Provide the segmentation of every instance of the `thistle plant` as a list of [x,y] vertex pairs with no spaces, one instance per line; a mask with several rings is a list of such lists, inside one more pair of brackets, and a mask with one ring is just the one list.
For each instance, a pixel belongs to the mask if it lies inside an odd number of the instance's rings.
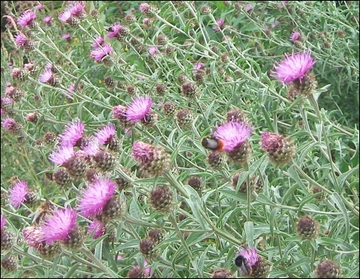
[[355,1],[309,2],[277,1],[262,2],[202,1],[20,1],[3,1],[2,6],[1,93],[1,277],[67,277],[156,278],[313,277],[358,277],[359,219],[358,138],[359,70],[359,3]]

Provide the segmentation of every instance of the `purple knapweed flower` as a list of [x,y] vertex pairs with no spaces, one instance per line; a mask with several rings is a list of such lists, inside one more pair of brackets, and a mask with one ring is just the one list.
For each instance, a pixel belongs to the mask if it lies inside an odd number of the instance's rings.
[[154,146],[151,145],[143,142],[141,141],[136,141],[138,142],[134,142],[132,148],[132,156],[139,162],[144,164],[151,160],[153,160],[154,156]]
[[296,31],[294,31],[291,35],[290,40],[293,42],[295,42],[297,39],[298,41],[301,36],[300,32]]
[[224,28],[224,21],[223,19],[219,19],[215,22],[217,22],[217,26],[212,29],[216,32],[218,32]]
[[80,19],[85,16],[85,7],[84,3],[79,2],[76,2],[72,3],[68,10],[71,14],[72,15]]
[[203,70],[205,68],[205,64],[202,62],[198,62],[200,63],[196,63],[193,67],[193,73],[196,74],[199,70]]
[[140,120],[145,119],[146,115],[150,112],[151,107],[153,103],[151,98],[147,96],[143,97],[138,97],[133,100],[131,104],[127,107],[126,116],[128,120],[132,123],[133,123]]
[[39,79],[40,82],[47,83],[54,86],[55,85],[56,85],[58,81],[57,80],[53,73],[52,69],[45,69],[40,76]]
[[252,132],[252,127],[248,126],[248,124],[244,122],[239,123],[241,122],[230,121],[218,127],[214,133],[214,136],[219,139],[223,140],[224,144],[223,150],[230,152],[234,150],[238,145],[244,143],[250,136]]
[[250,248],[248,246],[244,247],[240,247],[238,253],[235,258],[235,263],[238,268],[239,271],[241,276],[248,276],[252,274],[252,270],[255,265],[259,260],[259,256],[256,248]]
[[38,226],[30,226],[23,229],[22,233],[24,237],[24,239],[30,247],[37,249],[41,248],[43,245],[44,238],[44,234],[42,230],[42,227]]
[[15,134],[19,133],[22,127],[21,124],[18,123],[12,118],[9,117],[2,121],[2,125],[4,129],[11,133]]
[[15,183],[14,183],[13,187],[9,192],[9,200],[13,207],[15,208],[19,208],[22,203],[26,200],[26,196],[29,192],[28,187],[28,185],[26,181],[19,181]]
[[252,10],[253,10],[254,6],[253,8],[253,5],[249,4],[247,6],[246,4],[245,11],[248,12]]
[[11,107],[14,102],[15,101],[11,98],[3,97],[1,97],[1,108],[4,109]]
[[70,123],[66,125],[65,129],[61,135],[60,134],[58,138],[59,140],[60,146],[75,146],[80,143],[79,142],[83,136],[83,133],[85,128],[85,124],[80,121],[79,119],[76,119]]
[[111,199],[115,192],[116,187],[116,183],[107,178],[100,178],[96,177],[94,182],[88,185],[87,189],[84,191],[79,203],[79,210],[83,216],[89,218],[94,217],[101,214],[107,202]]
[[96,239],[100,237],[105,234],[106,230],[106,229],[103,223],[95,219],[89,225],[88,229],[88,233],[89,235],[93,235],[93,238]]
[[66,40],[67,42],[71,41],[71,34],[70,33],[66,33],[62,35],[62,39]]
[[50,245],[59,240],[64,241],[69,237],[70,232],[77,228],[77,224],[76,221],[77,217],[77,213],[73,210],[69,208],[61,209],[54,211],[54,215],[47,219],[42,229],[44,235],[44,239],[46,243]]
[[64,10],[60,15],[58,18],[60,21],[67,23],[69,23],[69,24],[73,22],[73,16],[69,10]]
[[97,62],[102,62],[102,59],[106,56],[110,54],[110,52],[114,49],[109,45],[102,45],[104,46],[94,49],[96,50],[91,51],[90,56],[92,58]]
[[291,55],[285,55],[285,59],[280,63],[275,66],[275,71],[272,75],[276,78],[281,82],[288,84],[296,80],[302,80],[308,71],[311,70],[315,63],[316,63],[311,56],[310,52],[305,51],[297,54],[292,53]]
[[103,145],[108,143],[111,139],[113,137],[116,135],[116,128],[114,124],[113,123],[109,123],[109,124],[101,128],[95,135],[99,143],[99,144]]
[[15,42],[17,46],[27,46],[29,42],[29,40],[24,34],[20,32],[20,33],[15,36]]
[[26,11],[21,15],[17,21],[17,24],[23,28],[28,27],[33,27],[35,19],[36,19],[36,14],[32,11]]
[[75,153],[73,146],[60,146],[59,148],[51,153],[49,157],[49,160],[54,163],[58,165],[62,165],[72,157]]
[[119,31],[121,27],[120,23],[115,23],[117,24],[112,25],[109,30],[108,33],[108,38],[115,38],[119,35]]
[[139,6],[139,10],[144,13],[146,13],[150,10],[150,6],[149,4],[144,2],[145,3],[141,3]]
[[94,42],[91,46],[96,49],[97,47],[98,49],[101,45],[102,47],[105,41],[102,37],[98,36],[96,37]]
[[150,47],[148,51],[150,53],[148,54],[155,55],[160,53],[157,47],[155,46],[151,46],[153,47]]
[[85,147],[83,144],[80,148],[88,155],[91,156],[95,156],[100,150],[99,143],[97,138],[92,136],[87,141]]

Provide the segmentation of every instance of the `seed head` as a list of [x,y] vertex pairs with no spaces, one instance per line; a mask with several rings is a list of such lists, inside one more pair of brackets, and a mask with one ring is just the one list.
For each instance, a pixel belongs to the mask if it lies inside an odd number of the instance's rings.
[[319,226],[316,220],[309,216],[303,216],[298,220],[296,224],[296,228],[297,232],[302,239],[304,240],[308,240],[316,238],[319,232]]
[[150,192],[149,201],[154,210],[161,213],[169,213],[173,206],[173,193],[168,186],[158,186]]

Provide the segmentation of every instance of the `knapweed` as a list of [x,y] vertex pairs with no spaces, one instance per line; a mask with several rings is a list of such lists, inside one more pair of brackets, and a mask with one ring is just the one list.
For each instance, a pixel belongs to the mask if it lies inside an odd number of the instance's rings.
[[219,19],[216,21],[217,25],[217,26],[213,28],[215,32],[218,32],[224,28],[224,21],[223,19]]
[[316,62],[313,59],[309,51],[305,51],[298,54],[293,53],[290,55],[285,55],[285,58],[282,62],[275,65],[275,71],[271,74],[281,82],[285,84],[291,84],[296,90],[301,95],[307,96],[316,88],[317,84],[315,77],[310,71],[313,67]]
[[80,150],[75,152],[72,146],[60,146],[57,150],[53,151],[49,157],[49,160],[58,165],[62,166],[66,168],[70,176],[75,180],[79,180],[83,177],[85,173],[89,163],[88,161],[89,157],[84,151]]
[[176,105],[172,102],[168,101],[163,104],[163,108],[162,109],[164,116],[169,117],[173,116],[176,110]]
[[46,70],[42,72],[39,78],[39,81],[45,83],[50,84],[48,85],[54,86],[54,87],[59,85],[59,81],[54,75],[52,69],[46,69]]
[[27,27],[32,28],[35,26],[35,22],[36,16],[35,12],[31,11],[26,11],[21,15],[17,21],[17,23],[20,27],[24,28]]
[[157,114],[152,111],[151,109],[153,102],[151,98],[147,96],[143,97],[138,97],[134,99],[133,100],[131,104],[127,107],[126,114],[127,119],[132,123],[139,121],[146,126],[151,126],[155,124],[157,119]]
[[207,155],[207,161],[210,167],[215,170],[219,170],[224,166],[225,162],[224,156],[223,156],[221,152],[215,151],[213,151]]
[[191,111],[188,109],[179,109],[176,114],[176,123],[177,123],[179,127],[183,129],[189,127],[192,123],[193,119],[193,115]]
[[4,270],[8,272],[13,272],[17,270],[18,264],[18,256],[16,255],[11,255],[11,254],[7,256],[1,261],[1,265]]
[[334,261],[327,259],[325,259],[318,264],[315,272],[316,278],[342,278],[342,272],[340,267],[339,264]]
[[101,63],[108,64],[111,62],[110,58],[110,54],[113,50],[112,46],[108,44],[104,44],[104,45],[99,47],[95,49],[90,52],[90,57],[93,58],[96,62]]
[[99,47],[104,45],[105,41],[102,37],[98,36],[97,36],[91,46],[96,49],[96,48],[100,48]]
[[145,260],[143,264],[143,267],[139,266],[139,265],[131,267],[132,268],[128,271],[127,276],[129,278],[145,278],[150,277],[151,273],[151,269],[150,267],[146,267],[147,265],[147,261]]
[[53,18],[50,16],[46,16],[43,20],[44,23],[48,25],[51,25],[52,21]]
[[28,185],[26,181],[17,181],[10,190],[9,193],[9,200],[12,205],[15,209],[20,207],[22,203],[32,204],[36,199],[36,194],[28,189]]
[[153,242],[157,244],[163,240],[164,236],[164,231],[163,231],[160,229],[151,229],[148,233],[148,238],[152,240]]
[[42,257],[46,259],[51,259],[58,255],[61,251],[60,244],[59,242],[54,242],[54,243],[50,245],[45,242],[44,237],[44,233],[41,226],[40,226],[35,225],[24,228],[22,232],[24,239],[28,245],[28,246],[33,248],[38,252],[39,252]]
[[227,122],[235,121],[236,122],[244,122],[248,123],[249,121],[247,116],[245,112],[240,109],[236,108],[233,108],[228,111],[226,115]]
[[154,146],[150,144],[145,143],[141,141],[138,141],[133,143],[132,150],[132,156],[138,163],[139,168],[143,177],[150,177],[160,175],[163,171],[169,167],[170,161],[170,157],[161,146]]
[[158,257],[160,251],[156,247],[156,243],[151,240],[152,239],[146,238],[144,239],[142,239],[139,244],[139,249],[140,251],[144,256],[147,260],[151,260],[156,258],[157,257]]
[[5,229],[6,221],[5,217],[2,213],[1,216],[1,252],[2,254],[8,251],[13,245],[15,241],[15,238],[13,234],[9,231]]
[[34,48],[34,46],[33,42],[22,33],[20,31],[15,37],[15,42],[17,46],[22,47],[27,50],[30,50]]
[[169,213],[173,206],[173,193],[168,186],[158,186],[150,192],[149,199],[150,204],[155,211],[162,213]]
[[110,150],[115,151],[119,151],[121,143],[119,139],[116,134],[116,128],[114,124],[110,123],[108,125],[101,127],[95,135],[97,139],[99,144],[107,146]]
[[251,152],[251,147],[248,141],[253,129],[248,123],[242,122],[231,121],[224,124],[218,127],[214,133],[214,135],[217,139],[221,139],[224,143],[223,150],[227,152],[227,154],[231,161],[242,164],[247,162],[247,160]]
[[15,101],[11,98],[3,97],[1,97],[1,108],[5,110],[11,108],[14,102]]
[[240,276],[250,276],[256,278],[266,278],[269,273],[271,265],[266,261],[259,256],[256,248],[249,248],[248,246],[240,247],[240,248],[237,254],[234,259],[234,262],[239,272]]
[[28,70],[24,69],[17,68],[13,68],[12,70],[11,68],[10,75],[11,77],[16,80],[23,81],[29,76],[30,72]]
[[301,40],[301,36],[300,32],[295,30],[291,35],[290,39],[293,43],[294,42],[298,40]]
[[117,105],[112,108],[112,113],[113,117],[117,119],[122,127],[125,128],[131,127],[132,125],[130,121],[127,117],[127,113],[126,113],[128,108],[126,106],[118,105]]
[[69,208],[61,209],[54,211],[54,215],[46,219],[45,223],[42,228],[44,240],[48,245],[52,245],[54,242],[59,241],[66,247],[70,249],[75,249],[81,246],[83,241],[83,237],[78,225],[76,221],[77,217],[77,213],[73,210]]
[[295,153],[296,149],[293,140],[283,135],[281,135],[271,132],[263,132],[261,136],[261,148],[267,152],[270,162],[277,166],[285,164],[291,161]]
[[85,124],[80,121],[82,120],[76,119],[71,122],[71,123],[67,124],[62,134],[58,137],[60,147],[61,146],[72,146],[72,147],[76,146],[80,147],[83,134],[85,128]]
[[311,217],[306,215],[306,216],[301,217],[297,222],[296,224],[296,228],[297,232],[302,239],[304,240],[308,240],[316,238],[319,232],[319,226],[316,220]]
[[192,98],[199,94],[199,89],[197,85],[194,83],[190,81],[186,81],[188,82],[184,82],[181,86],[181,92],[185,97]]
[[88,229],[88,233],[90,236],[91,234],[93,238],[96,239],[100,237],[105,234],[106,230],[106,229],[103,223],[97,220],[94,220],[89,224]]
[[62,168],[57,169],[53,174],[53,180],[56,184],[62,188],[66,188],[70,186],[72,181],[72,180],[67,170],[66,169],[61,167]]
[[201,191],[201,190],[203,187],[204,186],[201,177],[193,176],[191,176],[188,180],[188,185],[195,189],[197,191]]

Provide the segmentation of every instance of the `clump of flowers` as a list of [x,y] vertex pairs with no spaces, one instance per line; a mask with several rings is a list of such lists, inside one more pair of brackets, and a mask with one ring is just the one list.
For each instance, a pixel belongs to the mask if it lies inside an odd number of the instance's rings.
[[267,151],[270,162],[276,165],[282,165],[290,162],[295,154],[296,149],[294,145],[293,140],[283,135],[279,135],[275,133],[271,132],[263,132],[261,136],[261,148],[266,151]]

